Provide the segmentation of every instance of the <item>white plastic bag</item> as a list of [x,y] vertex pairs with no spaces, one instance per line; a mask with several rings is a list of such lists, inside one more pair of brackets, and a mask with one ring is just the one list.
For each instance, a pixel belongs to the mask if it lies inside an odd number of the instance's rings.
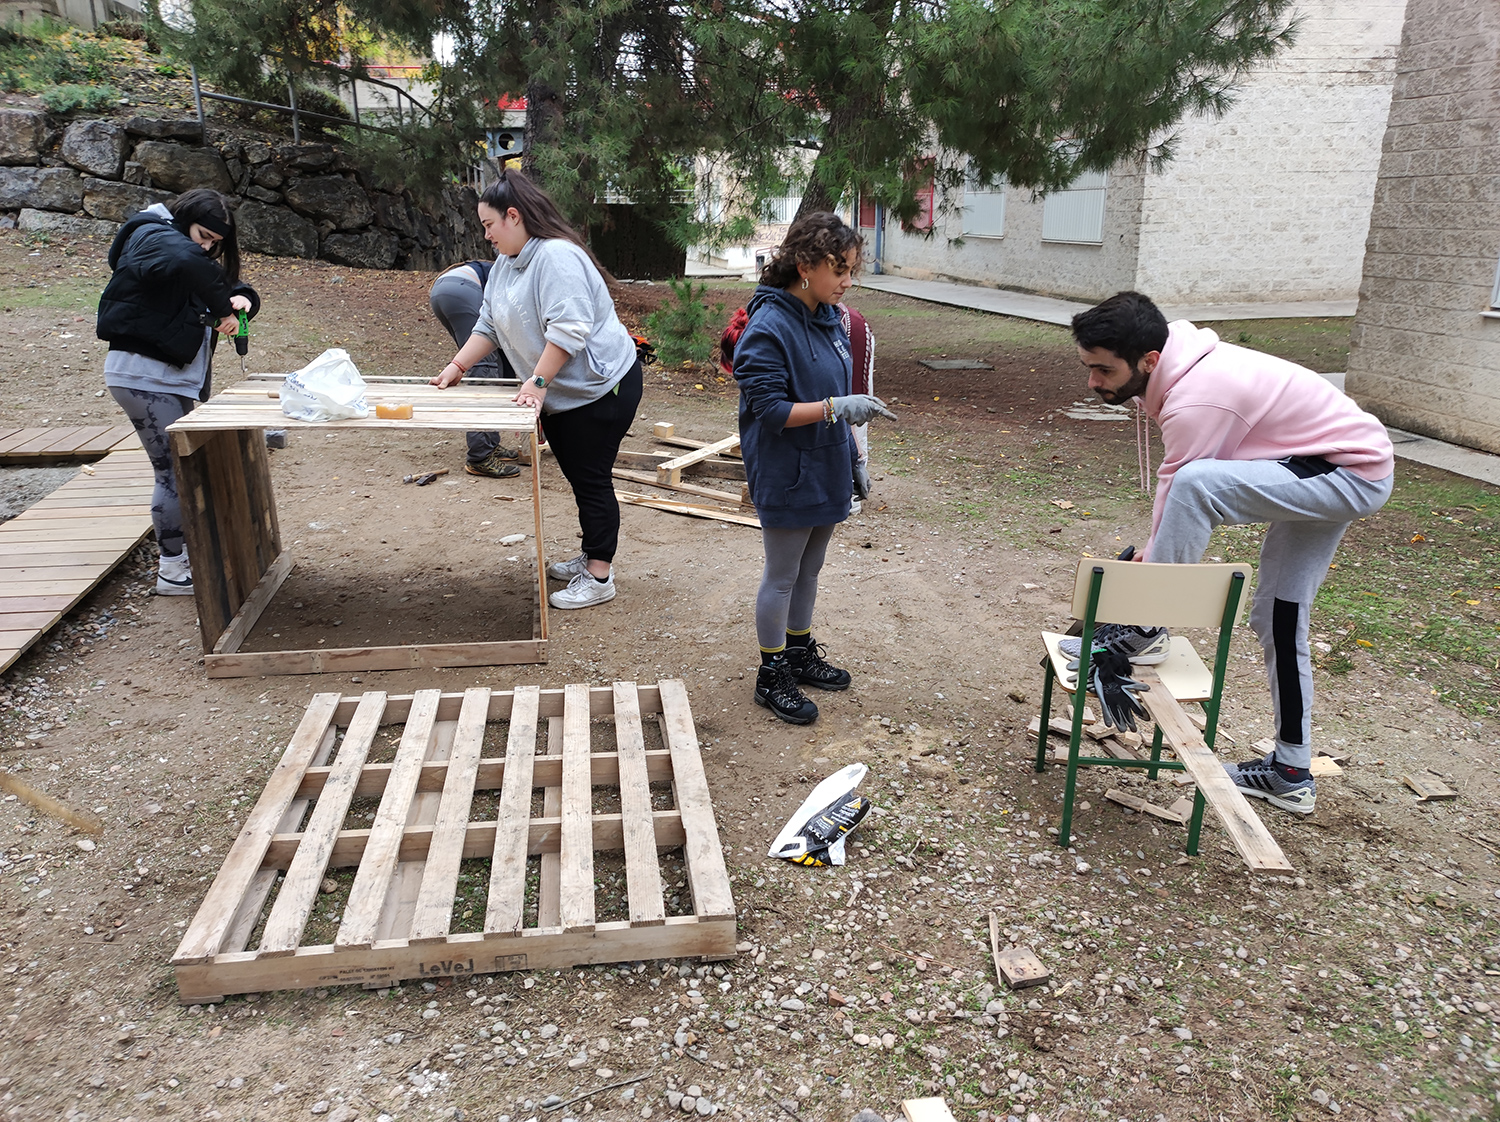
[[365,393],[366,385],[346,350],[331,347],[301,369],[287,376],[280,391],[281,410],[287,417],[303,421],[321,421],[345,419],[361,419],[370,415]]
[[772,844],[767,856],[786,859],[807,866],[844,865],[846,861],[845,844],[847,835],[868,813],[872,805],[867,797],[859,795],[856,790],[869,771],[866,765],[857,763],[848,765],[819,783],[778,834]]

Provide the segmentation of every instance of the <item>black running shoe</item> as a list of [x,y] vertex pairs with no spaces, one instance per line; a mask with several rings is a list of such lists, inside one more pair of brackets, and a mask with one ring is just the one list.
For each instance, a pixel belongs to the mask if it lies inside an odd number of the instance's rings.
[[826,647],[811,641],[806,647],[788,645],[785,651],[786,661],[799,682],[822,690],[836,691],[848,688],[851,683],[851,676],[848,671],[829,664],[823,657]]
[[804,695],[798,687],[797,679],[783,655],[768,665],[763,665],[759,668],[754,695],[755,703],[770,710],[783,721],[798,725],[811,724],[818,716],[818,707]]

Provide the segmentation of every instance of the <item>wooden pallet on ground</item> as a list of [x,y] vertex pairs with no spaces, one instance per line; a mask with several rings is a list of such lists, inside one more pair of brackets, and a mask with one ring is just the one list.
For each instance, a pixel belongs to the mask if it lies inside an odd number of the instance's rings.
[[79,475],[10,521],[0,524],[0,672],[11,665],[123,560],[152,530],[150,510],[154,481],[150,462],[138,442],[134,447],[112,452],[93,465],[93,474]]
[[25,428],[0,428],[0,465],[17,465],[69,459],[94,460],[124,444],[139,446],[133,426],[125,425],[61,426]]
[[[688,956],[720,958],[735,954],[735,909],[685,686],[677,679],[648,686],[483,689],[454,693],[315,695],[172,958],[182,1002],[219,1001],[225,994],[353,983],[382,987],[406,979]],[[461,861],[488,858],[488,890],[479,931],[452,931]],[[304,942],[328,869],[356,870],[331,941]],[[659,852],[681,851],[693,910],[669,915]],[[595,883],[596,856],[623,853],[624,901],[601,900]],[[378,734],[391,725],[404,725],[392,763],[368,762]],[[355,798],[380,799],[369,827],[345,828]],[[487,725],[504,721],[503,754],[484,754]],[[478,792],[497,792],[493,813],[475,817],[472,805]],[[608,720],[607,751],[594,751],[591,729]],[[615,793],[619,812],[594,810]],[[532,810],[535,789],[543,791],[539,816]],[[663,784],[670,784],[670,808],[663,807]],[[600,918],[614,906],[621,918]]]

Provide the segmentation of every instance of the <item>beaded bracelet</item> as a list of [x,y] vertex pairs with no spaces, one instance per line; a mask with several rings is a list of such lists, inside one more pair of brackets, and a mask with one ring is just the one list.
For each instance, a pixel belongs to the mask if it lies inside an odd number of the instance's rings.
[[826,425],[832,425],[835,421],[832,404],[831,396],[825,399],[823,413],[823,418]]

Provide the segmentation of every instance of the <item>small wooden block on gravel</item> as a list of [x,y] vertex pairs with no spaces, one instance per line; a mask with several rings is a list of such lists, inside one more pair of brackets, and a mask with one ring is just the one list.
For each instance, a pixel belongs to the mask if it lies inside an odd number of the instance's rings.
[[1457,793],[1440,780],[1426,775],[1408,775],[1403,776],[1403,783],[1418,794],[1420,802],[1453,800],[1457,798]]
[[944,1099],[937,1097],[902,1101],[902,1111],[907,1122],[955,1122],[954,1116],[949,1109]]

